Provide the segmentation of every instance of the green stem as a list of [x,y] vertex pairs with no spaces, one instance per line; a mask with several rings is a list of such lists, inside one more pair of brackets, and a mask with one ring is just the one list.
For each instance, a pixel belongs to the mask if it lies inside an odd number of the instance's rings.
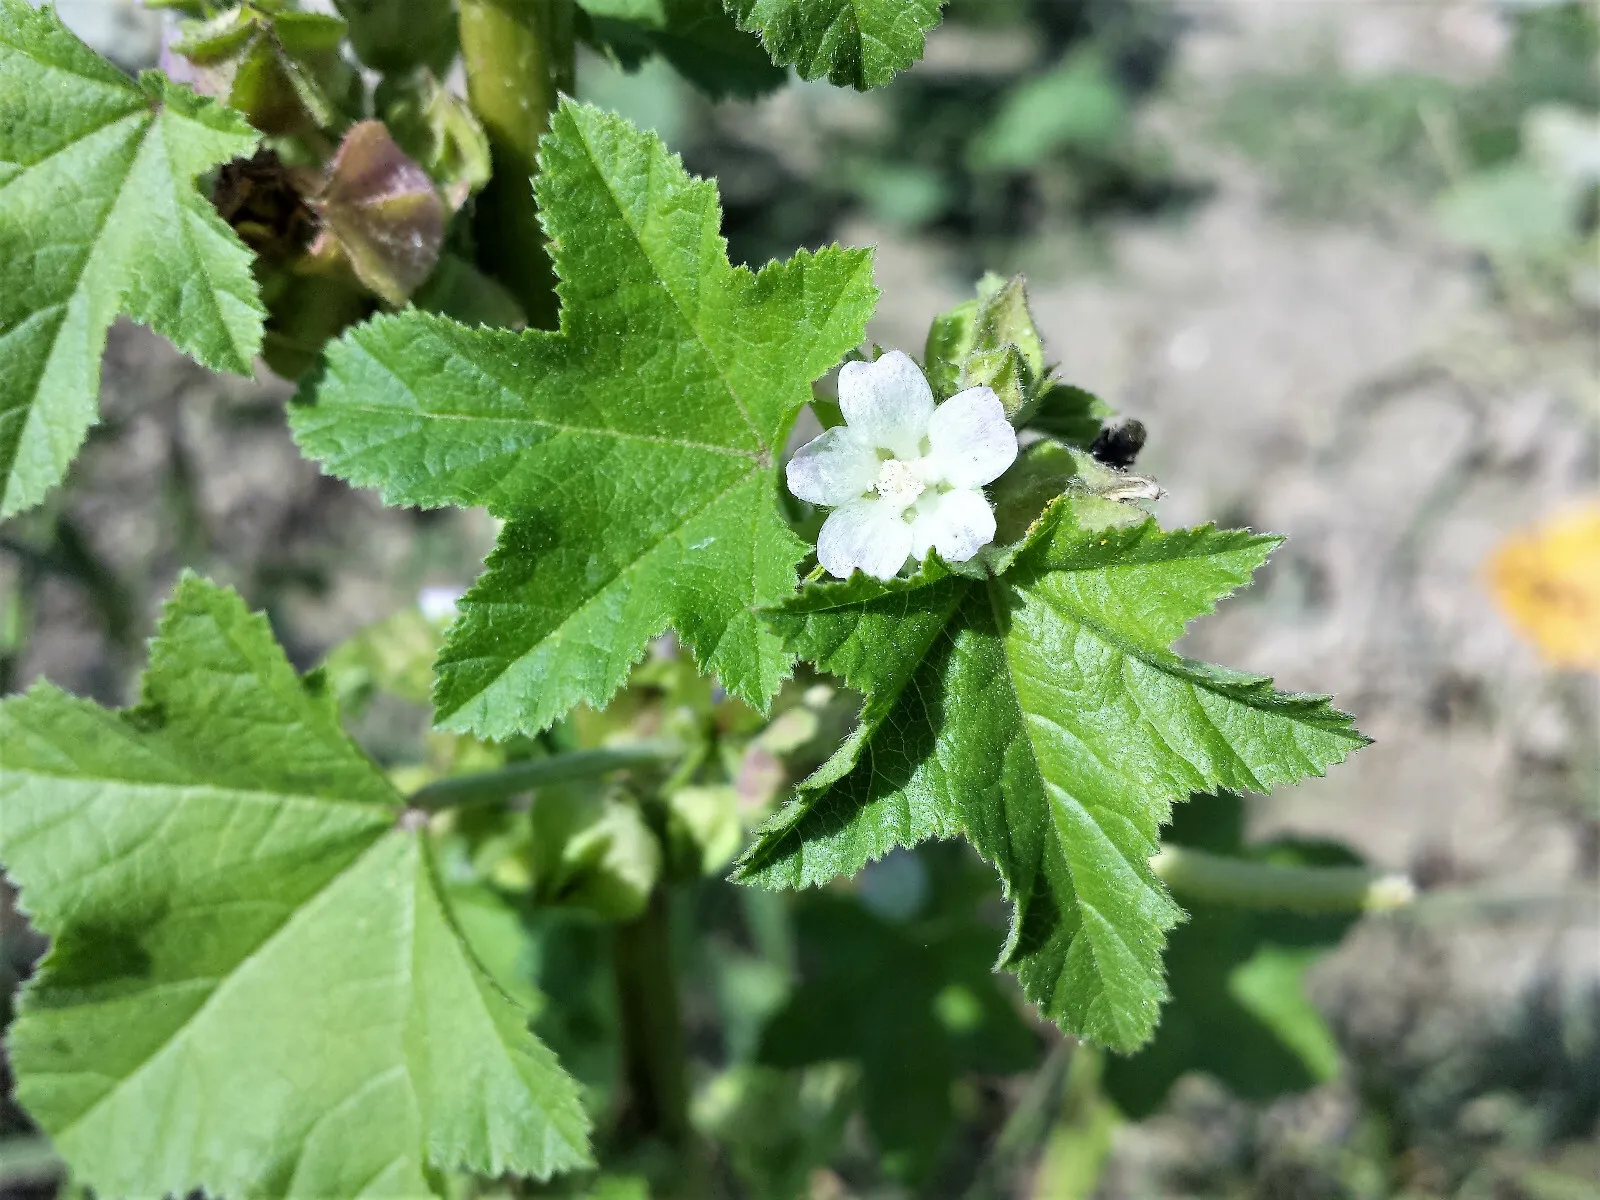
[[514,763],[495,770],[440,779],[423,787],[407,798],[410,807],[431,811],[445,808],[498,803],[542,785],[600,776],[626,768],[670,763],[682,753],[681,748],[669,743],[642,742],[637,744],[597,750],[583,751]]
[[545,134],[561,93],[571,94],[575,85],[574,0],[460,0],[459,29],[471,106],[488,135],[493,161],[493,177],[478,198],[475,219],[479,265],[513,292],[533,325],[554,328],[557,308],[552,271],[532,189],[540,138]]
[[659,885],[652,893],[645,911],[638,919],[613,928],[613,960],[618,996],[624,1070],[629,1096],[625,1127],[640,1142],[658,1140],[671,1149],[684,1169],[692,1140],[689,1112],[687,1060],[679,988],[672,954],[669,891]]
[[1361,867],[1323,867],[1268,863],[1215,854],[1193,848],[1168,845],[1150,860],[1152,869],[1178,896],[1209,903],[1264,909],[1283,909],[1304,912],[1382,911],[1408,905],[1414,897],[1414,887],[1405,876],[1374,871]]

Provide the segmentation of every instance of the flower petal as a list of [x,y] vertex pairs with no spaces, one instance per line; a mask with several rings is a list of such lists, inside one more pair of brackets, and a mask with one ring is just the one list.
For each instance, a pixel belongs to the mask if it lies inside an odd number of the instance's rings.
[[946,562],[957,563],[969,560],[995,538],[996,520],[988,501],[979,490],[957,489],[936,497],[926,503],[918,505],[912,527],[912,554],[920,560],[932,546]]
[[818,558],[823,567],[833,576],[844,579],[857,569],[882,580],[892,578],[904,564],[910,552],[912,540],[911,527],[893,507],[873,499],[854,502],[835,510],[823,524],[818,541]]
[[1002,404],[991,388],[984,386],[963,391],[940,405],[928,423],[931,465],[946,482],[959,489],[978,487],[993,481],[1015,461],[1018,451],[1016,434],[1006,417]]
[[903,460],[921,456],[921,447],[934,407],[932,391],[918,365],[902,351],[889,351],[870,363],[855,361],[844,364],[838,378],[839,404],[850,428],[871,445],[887,449]]
[[789,491],[799,498],[814,504],[836,507],[862,497],[872,490],[880,466],[876,452],[848,427],[840,426],[825,431],[799,449],[787,465],[786,475]]

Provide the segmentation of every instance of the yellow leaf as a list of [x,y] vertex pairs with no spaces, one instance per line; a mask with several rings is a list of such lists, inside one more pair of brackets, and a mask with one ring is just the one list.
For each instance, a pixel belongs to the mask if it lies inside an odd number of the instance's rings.
[[1512,625],[1536,646],[1549,662],[1560,667],[1600,669],[1600,502],[1550,520],[1504,541],[1490,560],[1488,571],[1492,594]]

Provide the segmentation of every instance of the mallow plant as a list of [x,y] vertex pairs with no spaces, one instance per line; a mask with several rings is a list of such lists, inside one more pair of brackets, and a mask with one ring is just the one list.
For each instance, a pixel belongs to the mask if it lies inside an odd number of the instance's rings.
[[[133,705],[111,710],[42,682],[0,703],[0,863],[48,948],[17,1000],[5,1047],[16,1097],[72,1183],[102,1197],[615,1194],[793,1196],[821,1184],[948,1193],[1026,1168],[1041,1113],[1144,1113],[1184,1069],[1209,1069],[1246,1096],[1305,1086],[1338,1070],[1338,1054],[1299,988],[1304,968],[1358,912],[1405,896],[1337,846],[1243,840],[1238,797],[1322,774],[1365,742],[1330,700],[1181,656],[1173,642],[1262,566],[1280,539],[1244,530],[1164,529],[1152,515],[1159,485],[1131,471],[1143,434],[1050,364],[1020,278],[987,277],[913,349],[865,342],[877,302],[871,250],[826,245],[751,270],[728,262],[715,183],[691,177],[657,136],[574,98],[577,46],[628,67],[659,56],[713,96],[754,96],[798,76],[865,90],[913,64],[940,15],[938,0],[351,0],[311,13],[286,0],[170,0],[163,66],[131,79],[74,38],[51,8],[0,0],[0,511],[23,514],[61,485],[95,416],[101,350],[118,315],[141,321],[208,368],[297,378],[288,429],[325,472],[401,507],[486,507],[499,541],[463,596],[430,594],[299,674],[244,597],[191,574],[172,589]],[[431,734],[381,762],[352,734],[379,695],[431,706]],[[974,1104],[972,1079],[1035,1072],[1016,1115]]]

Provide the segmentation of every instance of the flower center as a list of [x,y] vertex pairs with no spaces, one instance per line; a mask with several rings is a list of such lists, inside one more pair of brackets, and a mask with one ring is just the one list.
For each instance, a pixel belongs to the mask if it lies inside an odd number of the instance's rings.
[[899,459],[888,459],[882,463],[874,487],[882,500],[902,510],[913,504],[925,489],[925,484],[911,465]]

